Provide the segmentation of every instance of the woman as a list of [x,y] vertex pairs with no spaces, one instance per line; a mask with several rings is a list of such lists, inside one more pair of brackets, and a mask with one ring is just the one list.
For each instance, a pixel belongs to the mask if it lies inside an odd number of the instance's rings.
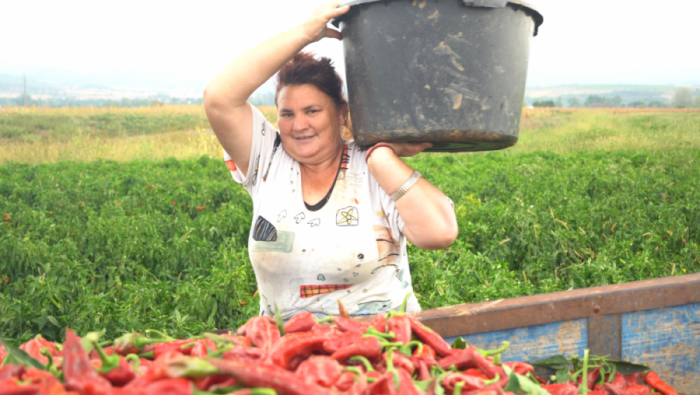
[[[403,143],[379,144],[366,151],[341,138],[341,129],[347,124],[348,106],[342,94],[342,81],[327,59],[318,60],[300,51],[307,45],[326,37],[341,39],[340,32],[327,28],[328,21],[349,11],[337,1],[317,8],[309,19],[300,26],[262,43],[233,61],[208,85],[204,93],[205,109],[211,125],[225,151],[225,159],[234,179],[246,187],[254,201],[254,216],[249,242],[250,259],[255,270],[261,301],[261,314],[273,315],[276,305],[285,320],[304,309],[320,316],[338,313],[338,299],[342,300],[352,315],[374,314],[397,307],[412,289],[406,253],[406,238],[419,248],[438,249],[447,247],[456,239],[458,231],[453,207],[448,198],[400,159],[418,154],[431,145]],[[251,94],[277,72],[278,131],[247,101]],[[408,299],[408,311],[421,310],[414,295]]]

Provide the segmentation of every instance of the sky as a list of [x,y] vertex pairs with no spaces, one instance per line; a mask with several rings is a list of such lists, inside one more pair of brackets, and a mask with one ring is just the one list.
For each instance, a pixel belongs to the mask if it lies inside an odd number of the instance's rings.
[[[117,2],[72,0],[0,0],[0,74],[36,74],[44,70],[62,71],[78,77],[117,76],[182,85],[194,90],[205,85],[229,61],[260,42],[301,24],[314,8],[326,1],[316,0],[228,0],[224,1],[122,0]],[[545,21],[538,36],[532,39],[528,80],[528,86],[552,86],[570,84],[700,85],[700,53],[698,49],[700,4],[699,0],[678,0],[671,2],[644,0],[532,0],[532,4],[543,14]],[[342,43],[326,39],[307,48],[320,55],[332,57],[343,76],[344,66]]]

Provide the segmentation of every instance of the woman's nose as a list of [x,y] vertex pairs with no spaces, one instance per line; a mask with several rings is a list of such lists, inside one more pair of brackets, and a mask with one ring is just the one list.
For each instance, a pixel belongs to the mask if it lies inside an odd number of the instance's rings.
[[308,126],[308,122],[305,116],[301,115],[303,116],[296,116],[294,119],[293,126],[293,130],[297,131],[301,130],[305,130]]

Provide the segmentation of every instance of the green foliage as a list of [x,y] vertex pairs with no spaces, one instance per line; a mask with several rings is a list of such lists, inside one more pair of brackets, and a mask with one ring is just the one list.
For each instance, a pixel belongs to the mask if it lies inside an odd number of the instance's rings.
[[692,93],[689,88],[678,88],[675,92],[672,102],[672,106],[676,108],[690,108],[694,106]]
[[[50,339],[60,339],[67,326],[81,333],[104,327],[108,336],[157,327],[177,336],[193,335],[207,329],[236,327],[257,312],[256,284],[246,248],[253,207],[246,191],[232,181],[222,161],[203,157],[197,160],[71,163],[32,166],[11,163],[0,167],[0,206],[6,219],[0,225],[0,334],[25,341],[38,332]],[[700,154],[696,149],[671,152],[583,152],[571,154],[536,153],[438,154],[423,155],[408,161],[455,201],[461,234],[453,246],[440,252],[409,249],[414,288],[424,309],[682,274],[699,272],[700,215],[698,177]]]
[[79,137],[90,136],[106,138],[156,134],[194,129],[198,127],[207,127],[208,123],[204,114],[190,113],[163,113],[151,112],[132,113],[120,111],[118,112],[104,112],[80,115],[55,113],[45,114],[34,112],[10,112],[0,116],[0,139],[9,139],[29,141],[35,141],[39,139],[49,139],[53,141],[66,141]]
[[552,100],[535,100],[533,103],[533,107],[556,107],[556,105],[554,101]]
[[581,104],[578,98],[577,98],[573,96],[567,99],[568,106],[572,108],[577,108],[581,107]]

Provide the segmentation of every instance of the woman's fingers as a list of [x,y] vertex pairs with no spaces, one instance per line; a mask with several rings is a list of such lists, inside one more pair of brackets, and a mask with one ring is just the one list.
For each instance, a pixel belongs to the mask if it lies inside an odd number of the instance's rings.
[[331,11],[329,15],[329,20],[331,19],[336,18],[346,13],[350,10],[350,6],[344,6],[339,3],[336,4],[338,4],[335,8],[331,9]]
[[350,6],[342,6],[342,2],[334,1],[318,7],[304,24],[304,29],[308,38],[309,43],[318,41],[325,37],[329,37],[339,39],[343,39],[339,32],[333,32],[326,26],[331,20],[344,14],[349,10]]
[[338,31],[334,29],[328,28],[327,27],[325,37],[330,38],[334,38],[340,40],[342,40],[342,34]]

